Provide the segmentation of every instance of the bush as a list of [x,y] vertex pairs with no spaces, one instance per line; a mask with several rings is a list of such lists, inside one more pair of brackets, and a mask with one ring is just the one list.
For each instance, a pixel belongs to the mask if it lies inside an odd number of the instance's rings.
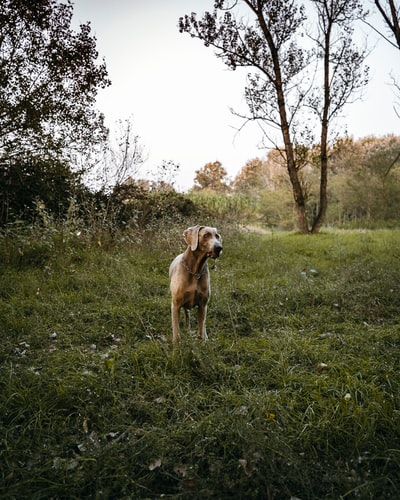
[[196,204],[207,217],[216,220],[223,220],[227,222],[239,224],[252,222],[257,217],[258,203],[257,199],[248,195],[242,194],[226,194],[213,191],[202,190],[202,191],[193,192],[189,194],[189,198]]
[[171,222],[178,220],[183,217],[189,217],[194,216],[197,212],[195,204],[186,196],[171,189],[167,190],[161,190],[145,188],[136,184],[117,186],[110,197],[110,201],[112,205],[113,217],[119,226],[126,225],[143,229],[155,222],[163,220]]
[[80,183],[78,174],[72,172],[67,164],[55,159],[45,159],[33,157],[28,160],[16,160],[10,163],[0,165],[0,191],[1,195],[0,224],[2,225],[19,220],[30,222],[34,221],[37,215],[37,205],[39,204],[55,217],[63,218],[68,210],[71,198],[85,189]]

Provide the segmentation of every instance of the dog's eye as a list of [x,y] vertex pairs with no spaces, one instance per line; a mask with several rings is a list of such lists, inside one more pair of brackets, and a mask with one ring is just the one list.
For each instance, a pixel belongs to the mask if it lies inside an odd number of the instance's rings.
[[205,233],[203,237],[206,239],[209,238],[210,234],[211,233]]

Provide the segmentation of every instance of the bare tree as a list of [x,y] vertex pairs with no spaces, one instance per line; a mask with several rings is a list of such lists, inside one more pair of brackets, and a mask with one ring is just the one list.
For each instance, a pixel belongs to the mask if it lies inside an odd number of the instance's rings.
[[329,126],[334,118],[351,99],[353,95],[367,83],[367,68],[361,71],[365,57],[365,51],[359,51],[352,43],[351,35],[353,30],[352,25],[357,18],[362,18],[364,14],[361,3],[356,0],[313,0],[318,16],[318,31],[316,40],[319,56],[322,60],[323,72],[323,96],[321,100],[318,93],[310,100],[311,106],[318,117],[320,122],[320,168],[321,172],[320,183],[320,208],[312,226],[313,231],[317,231],[321,228],[326,214],[327,205],[328,150],[329,146]]
[[134,178],[138,174],[139,170],[146,158],[143,146],[141,142],[140,136],[134,133],[133,122],[132,117],[124,120],[118,120],[116,126],[114,133],[109,135],[108,140],[104,145],[103,153],[99,162],[92,173],[93,180],[89,182],[102,191],[107,192],[112,191],[114,187],[122,184],[130,178]]
[[386,27],[390,30],[391,33],[394,37],[395,41],[394,43],[391,39],[379,32],[378,33],[387,41],[396,48],[400,49],[400,3],[396,7],[396,2],[393,0],[388,0],[384,1],[380,0],[375,0],[374,2],[385,23]]
[[[305,29],[307,18],[306,9],[294,0],[215,0],[213,12],[206,12],[200,20],[194,12],[179,19],[179,29],[215,48],[217,54],[232,70],[238,67],[251,68],[245,91],[245,98],[251,114],[246,119],[261,122],[266,137],[273,142],[284,158],[292,187],[297,214],[298,227],[301,233],[318,232],[322,225],[326,214],[327,204],[328,151],[329,129],[331,122],[349,100],[366,82],[366,74],[361,70],[365,54],[353,46],[351,37],[355,20],[364,15],[360,0],[313,0],[308,3],[314,7],[318,22],[318,29],[311,37],[313,47],[300,46],[299,42],[306,39]],[[304,164],[304,155],[297,155],[298,151],[302,151],[301,144],[307,143],[311,146],[317,139],[320,143],[320,199],[318,211],[309,218],[307,211],[307,196],[301,182],[300,171]],[[278,129],[284,146],[282,150],[271,136],[273,129]],[[315,134],[316,120],[320,127],[319,137]]]
[[[385,24],[389,31],[389,36],[387,36],[380,31],[374,26],[368,23],[372,28],[392,46],[400,50],[400,3],[392,0],[375,0],[374,2],[378,10],[382,17]],[[395,94],[398,100],[400,98],[400,85],[395,75],[391,75]],[[400,113],[395,104],[394,108],[397,115],[400,119]],[[392,35],[394,38],[394,42],[391,38]]]

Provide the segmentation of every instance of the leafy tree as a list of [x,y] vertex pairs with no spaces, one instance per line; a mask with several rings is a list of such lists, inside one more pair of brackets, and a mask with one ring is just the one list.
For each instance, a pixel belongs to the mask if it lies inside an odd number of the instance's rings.
[[210,190],[220,192],[226,192],[229,188],[224,180],[227,176],[227,172],[219,161],[214,161],[216,162],[208,163],[201,169],[196,171],[194,180],[195,184],[194,186],[194,190]]
[[[94,107],[98,90],[110,84],[104,62],[97,64],[96,40],[91,34],[89,23],[80,26],[79,31],[75,32],[71,29],[71,23],[73,8],[71,3],[61,3],[54,0],[3,0],[0,4],[0,199],[1,224],[7,222],[10,214],[18,215],[31,212],[36,198],[48,201],[47,208],[59,211],[59,201],[65,204],[67,194],[76,187],[77,176],[72,172],[71,161],[75,153],[87,153],[92,146],[103,141],[107,133],[102,116]],[[46,185],[49,193],[44,192]]]
[[61,3],[55,0],[3,0],[0,4],[0,155],[3,163],[10,158],[30,154],[59,157],[74,149],[82,151],[104,138],[106,133],[102,116],[94,107],[98,89],[109,85],[105,63],[97,64],[96,40],[91,34],[90,23],[83,24],[77,32],[71,29],[73,7],[71,3]]
[[286,190],[290,183],[287,172],[283,169],[284,161],[279,150],[272,149],[268,153],[266,159],[262,160],[258,158],[248,161],[236,176],[233,182],[233,189],[237,192],[258,194],[260,191],[267,190],[275,191],[283,188]]
[[[316,30],[309,36],[314,45],[312,51],[299,45],[307,17],[305,8],[293,0],[215,0],[213,12],[206,12],[200,20],[194,12],[179,19],[179,29],[215,48],[217,55],[233,70],[239,67],[251,68],[253,72],[248,75],[245,97],[250,111],[249,120],[257,120],[263,124],[266,136],[270,140],[270,131],[279,128],[284,146],[281,154],[285,161],[293,192],[299,229],[302,233],[317,232],[323,224],[327,208],[327,186],[329,134],[329,126],[352,95],[366,83],[366,75],[362,70],[365,53],[354,47],[351,37],[355,20],[364,15],[361,2],[356,0],[311,0],[317,17]],[[296,155],[297,145],[306,143],[310,145],[319,142],[320,196],[318,212],[308,221],[307,214],[307,197],[298,174],[303,165]],[[319,136],[315,135],[315,123],[319,123]],[[277,141],[272,139],[277,147]]]
[[235,178],[233,184],[234,189],[239,192],[246,193],[253,193],[261,190],[266,187],[266,181],[263,169],[263,162],[260,158],[256,158],[248,161]]
[[350,138],[340,142],[331,153],[332,176],[331,195],[335,202],[338,209],[339,222],[357,220],[392,220],[397,219],[400,208],[400,136],[389,135],[381,138],[369,137],[356,141]]

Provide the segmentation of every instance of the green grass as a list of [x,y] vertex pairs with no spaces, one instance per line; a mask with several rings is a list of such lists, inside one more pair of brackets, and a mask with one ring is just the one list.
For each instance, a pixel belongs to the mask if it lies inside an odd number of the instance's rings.
[[212,297],[207,324],[210,339],[206,344],[196,340],[194,321],[191,335],[183,334],[180,348],[172,349],[169,316],[168,265],[181,248],[179,227],[161,237],[134,238],[110,248],[67,242],[55,246],[52,238],[35,241],[0,240],[0,322],[2,347],[0,353],[0,497],[6,499],[81,498],[241,498],[245,499],[392,498],[400,497],[400,328],[400,230],[329,232],[310,237],[289,233],[266,234],[238,233],[222,228],[225,252],[211,271]]

